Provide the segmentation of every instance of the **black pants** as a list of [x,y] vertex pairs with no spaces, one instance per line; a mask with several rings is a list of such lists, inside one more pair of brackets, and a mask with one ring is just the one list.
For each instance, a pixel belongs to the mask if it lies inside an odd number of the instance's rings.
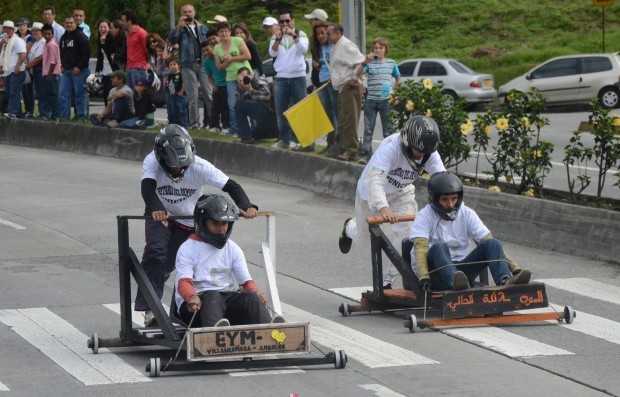
[[[206,291],[200,294],[202,305],[191,326],[194,327],[208,327],[212,326],[220,319],[225,318],[229,320],[232,325],[261,324],[270,322],[271,318],[265,306],[256,293],[225,292],[213,291]],[[181,306],[179,312],[183,321],[188,325],[194,312],[189,311],[187,303],[185,301]]]
[[229,116],[228,112],[227,91],[227,86],[218,86],[213,95],[213,99],[211,116],[211,126],[218,128],[221,126],[221,128],[229,128]]
[[104,101],[104,105],[107,106],[108,102],[108,96],[111,89],[112,87],[111,78],[108,74],[108,76],[103,76],[102,79],[102,83],[103,91],[102,93]]
[[[169,222],[167,227],[161,222],[155,221],[149,217],[145,221],[145,235],[146,243],[143,255],[142,264],[149,279],[152,284],[160,301],[162,297],[165,283],[169,276],[175,267],[176,254],[180,246],[189,236],[193,230],[183,228],[174,222]],[[149,310],[149,306],[142,295],[142,291],[138,289],[135,301],[135,311],[142,311]]]

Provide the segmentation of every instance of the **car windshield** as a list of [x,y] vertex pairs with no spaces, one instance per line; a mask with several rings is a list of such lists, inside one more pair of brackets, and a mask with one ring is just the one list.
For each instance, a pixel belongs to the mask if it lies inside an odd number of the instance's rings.
[[449,61],[449,63],[458,73],[467,74],[475,74],[475,72],[466,66],[459,62],[455,61]]

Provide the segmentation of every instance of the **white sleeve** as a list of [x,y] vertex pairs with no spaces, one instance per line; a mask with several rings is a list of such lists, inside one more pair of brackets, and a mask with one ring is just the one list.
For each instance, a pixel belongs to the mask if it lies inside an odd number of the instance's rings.
[[232,261],[232,271],[235,279],[238,285],[241,285],[248,281],[252,279],[248,269],[246,259],[240,247],[234,243],[232,243],[230,252]]
[[467,207],[462,209],[467,209],[466,216],[467,229],[468,233],[468,237],[472,239],[477,243],[478,243],[486,236],[491,233],[486,226],[481,220],[476,212]]
[[182,244],[179,249],[176,256],[175,266],[176,274],[176,280],[175,285],[178,284],[178,281],[183,278],[188,278],[193,279],[194,275],[194,261],[195,263],[192,247],[192,240],[188,240]]
[[432,210],[427,204],[421,211],[419,211],[413,223],[411,224],[409,236],[411,239],[418,238],[423,238],[431,240],[432,224],[433,220],[430,214]]
[[300,31],[299,38],[297,45],[297,47],[299,51],[302,55],[305,54],[308,50],[309,46],[309,42],[308,38],[305,34],[305,33]]
[[26,42],[23,40],[20,39],[15,41],[15,47],[14,51],[19,54],[26,53],[27,51]]
[[200,177],[199,177],[202,185],[209,185],[221,189],[225,186],[229,179],[229,177],[219,169],[212,164],[206,160],[202,159],[199,165],[198,163]]
[[436,151],[434,152],[433,152],[424,166],[424,169],[431,175],[432,175],[438,172],[442,172],[446,171],[445,167],[441,158],[438,152]]
[[273,51],[272,48],[275,42],[275,36],[272,36],[271,40],[270,38],[269,46],[268,50],[270,57],[274,58],[277,57],[278,53],[278,51]]
[[160,167],[157,161],[153,152],[150,152],[145,158],[143,162],[143,172],[142,179],[152,179],[157,180],[157,173]]
[[368,185],[368,203],[370,210],[377,211],[385,207],[389,207],[384,187],[386,179],[384,170],[377,168],[371,167],[366,177]]

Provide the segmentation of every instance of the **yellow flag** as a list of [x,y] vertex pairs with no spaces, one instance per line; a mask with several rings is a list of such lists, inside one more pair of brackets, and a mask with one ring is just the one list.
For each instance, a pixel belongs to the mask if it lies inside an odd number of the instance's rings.
[[285,111],[284,115],[287,119],[301,146],[307,146],[311,144],[319,138],[334,130],[333,126],[325,111],[318,95],[318,89],[311,94]]

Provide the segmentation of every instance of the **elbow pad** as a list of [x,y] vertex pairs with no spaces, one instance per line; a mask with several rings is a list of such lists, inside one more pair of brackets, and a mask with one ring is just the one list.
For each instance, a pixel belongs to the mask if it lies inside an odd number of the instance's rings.
[[422,279],[429,278],[428,259],[429,244],[429,240],[424,238],[414,238],[415,255],[419,278]]

